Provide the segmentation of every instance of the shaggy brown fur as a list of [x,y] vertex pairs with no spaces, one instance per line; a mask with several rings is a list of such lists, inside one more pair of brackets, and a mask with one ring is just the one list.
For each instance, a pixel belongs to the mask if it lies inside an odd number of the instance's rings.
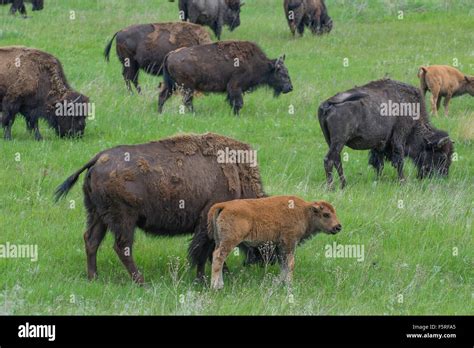
[[249,145],[217,134],[208,133],[200,135],[184,134],[145,144],[120,146],[100,152],[95,157],[66,180],[58,189],[56,193],[58,199],[69,191],[84,170],[88,169],[83,186],[85,204],[88,215],[87,229],[84,235],[86,249],[89,280],[97,277],[96,260],[96,252],[108,228],[115,236],[115,250],[134,280],[139,283],[143,283],[143,278],[136,266],[132,256],[132,247],[135,228],[139,227],[146,232],[159,235],[180,235],[194,232],[193,239],[189,247],[189,256],[193,265],[198,265],[198,278],[203,277],[205,264],[211,256],[214,245],[207,235],[207,212],[214,203],[241,198],[256,198],[264,196],[258,167],[252,167],[247,164],[218,163],[217,158],[218,151],[226,148],[235,149],[252,150]]
[[58,135],[62,136],[83,134],[87,115],[61,116],[56,115],[57,103],[63,104],[65,102],[72,105],[87,104],[89,99],[85,96],[75,91],[70,87],[64,74],[62,66],[58,59],[48,53],[31,48],[16,46],[0,48],[0,112],[3,112],[2,123],[5,130],[5,139],[11,139],[11,129],[17,113],[21,113],[26,118],[28,130],[35,130],[35,138],[40,141],[41,137],[38,127],[38,118],[45,118],[49,125],[55,129]]
[[258,199],[241,199],[216,204],[211,207],[208,214],[208,235],[215,240],[216,248],[213,254],[211,288],[219,289],[224,286],[222,274],[223,265],[228,254],[238,245],[243,242],[251,246],[257,246],[270,242],[277,246],[280,253],[282,269],[282,279],[291,283],[294,266],[294,255],[296,247],[302,240],[322,231],[326,233],[335,234],[342,229],[332,205],[324,201],[308,202],[294,196],[276,196]]
[[420,87],[424,97],[429,89],[432,93],[431,100],[431,110],[433,114],[437,115],[439,110],[442,98],[444,97],[444,102],[445,116],[448,116],[449,110],[449,103],[451,98],[467,94],[474,96],[474,76],[469,76],[462,73],[458,70],[450,66],[442,65],[435,65],[431,66],[423,66],[419,68],[418,76],[420,80]]
[[159,97],[158,110],[161,114],[165,102],[169,99],[173,92],[178,88],[184,91],[183,104],[193,111],[193,91],[227,93],[227,98],[236,115],[243,106],[243,94],[262,85],[266,85],[274,89],[275,95],[291,92],[293,88],[287,69],[284,63],[285,56],[275,59],[268,59],[264,53],[255,43],[247,41],[224,41],[215,43],[179,49],[169,53],[165,59],[164,66],[164,84]]
[[307,25],[314,34],[320,35],[331,31],[333,26],[333,22],[328,13],[324,0],[284,0],[284,8],[287,21],[293,35],[295,35],[296,30],[302,36]]
[[112,38],[105,49],[105,56],[108,62],[113,39],[117,36],[116,43],[116,49],[118,57],[123,66],[122,72],[126,83],[127,88],[131,91],[131,83],[132,81],[139,93],[141,90],[138,81],[139,69],[143,69],[147,73],[154,75],[162,75],[162,70],[163,60],[168,53],[178,48],[204,44],[212,42],[209,33],[202,27],[196,24],[179,22],[172,22],[170,23],[160,23],[137,25],[130,26],[114,34]]

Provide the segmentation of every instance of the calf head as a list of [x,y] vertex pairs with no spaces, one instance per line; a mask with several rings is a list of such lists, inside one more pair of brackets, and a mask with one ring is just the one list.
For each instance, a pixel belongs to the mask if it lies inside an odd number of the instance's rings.
[[230,31],[232,31],[239,26],[240,26],[240,15],[241,7],[245,4],[239,0],[225,0],[226,8],[224,16],[224,23],[229,26]]
[[464,78],[464,91],[472,96],[474,96],[474,76],[467,76],[467,74]]
[[293,89],[292,83],[287,69],[285,65],[284,66],[285,54],[279,58],[275,60],[270,61],[271,66],[270,69],[270,76],[268,80],[269,84],[275,91],[275,97],[283,93],[290,93]]
[[424,148],[417,161],[418,173],[418,178],[432,177],[433,175],[448,176],[451,163],[451,159],[454,148],[453,143],[446,132],[440,131],[436,131],[432,138],[425,140]]
[[311,211],[311,217],[313,225],[315,226],[317,230],[322,231],[328,234],[335,234],[342,230],[342,226],[337,218],[335,210],[333,206],[329,203],[325,201],[317,201],[312,203],[310,207]]
[[79,93],[72,91],[68,92],[63,100],[55,104],[55,115],[56,119],[55,126],[56,133],[61,137],[74,137],[83,135],[86,123],[86,118],[89,114],[89,98]]

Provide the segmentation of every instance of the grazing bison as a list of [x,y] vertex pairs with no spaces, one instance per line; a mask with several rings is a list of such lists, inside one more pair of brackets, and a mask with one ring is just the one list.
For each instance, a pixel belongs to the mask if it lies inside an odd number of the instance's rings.
[[230,156],[226,162],[223,152],[227,151],[244,152],[252,151],[249,145],[217,134],[208,133],[200,135],[185,134],[146,144],[120,146],[100,152],[91,160],[67,179],[56,191],[57,199],[66,194],[76,182],[83,171],[88,169],[83,186],[85,207],[87,211],[87,228],[84,235],[89,279],[96,278],[96,252],[108,229],[115,235],[114,249],[134,280],[139,283],[143,283],[143,278],[136,266],[132,256],[132,248],[134,231],[137,226],[148,233],[162,235],[179,235],[194,232],[193,238],[188,251],[192,264],[197,266],[198,279],[203,277],[206,262],[212,256],[213,242],[207,237],[207,214],[210,207],[215,203],[241,198],[256,198],[265,196],[262,186],[258,167],[243,161],[234,161]]
[[192,100],[194,91],[205,92],[227,92],[227,98],[236,115],[243,106],[243,93],[262,85],[267,85],[273,88],[276,96],[292,91],[293,87],[287,69],[284,64],[285,56],[275,59],[268,59],[261,49],[254,43],[246,41],[225,41],[210,44],[179,49],[168,54],[164,63],[164,84],[160,93],[158,109],[162,112],[163,105],[177,87],[181,88],[184,92],[184,105],[193,110]]
[[116,37],[116,49],[118,57],[123,66],[122,73],[129,91],[131,91],[131,83],[132,81],[139,93],[141,90],[138,81],[139,69],[143,69],[147,73],[154,75],[161,75],[163,60],[168,53],[178,48],[210,43],[211,41],[209,34],[203,27],[195,24],[177,22],[179,23],[161,23],[137,25],[128,27],[114,34],[114,35],[106,47],[104,54],[108,62],[113,39]]
[[453,143],[446,132],[434,128],[429,122],[422,96],[418,88],[396,81],[385,79],[371,82],[366,85],[340,93],[327,100],[320,105],[318,115],[321,128],[329,147],[329,151],[324,160],[328,186],[332,187],[333,183],[332,170],[335,166],[340,178],[342,188],[346,183],[340,157],[340,153],[345,145],[357,150],[371,150],[369,163],[374,166],[378,175],[383,170],[384,157],[391,161],[398,172],[399,179],[404,181],[403,170],[404,157],[408,156],[413,160],[418,169],[418,177],[422,178],[436,174],[447,176],[451,162],[451,156],[453,152]]
[[38,11],[43,9],[44,5],[44,0],[0,0],[0,5],[10,4],[11,3],[12,5],[10,9],[10,14],[15,14],[17,11],[25,17],[27,16],[26,8],[24,4],[24,2],[31,2],[32,4],[32,10],[34,11]]
[[419,68],[418,76],[420,80],[420,87],[424,97],[428,89],[432,92],[431,103],[431,110],[433,114],[437,115],[441,102],[441,100],[444,96],[444,102],[445,116],[448,116],[449,103],[451,98],[467,94],[474,96],[474,76],[468,76],[462,73],[458,70],[452,67],[443,65],[435,65],[431,66],[423,66]]
[[216,204],[211,207],[208,214],[208,234],[215,242],[216,247],[213,253],[211,288],[220,289],[224,286],[222,272],[225,260],[229,253],[238,245],[243,242],[247,245],[255,247],[267,243],[271,243],[277,247],[281,261],[282,281],[291,282],[294,268],[294,256],[297,245],[303,240],[308,238],[321,231],[332,234],[336,234],[342,229],[332,205],[324,201],[308,202],[294,196],[276,196],[258,199],[240,199]]
[[332,30],[333,22],[328,13],[324,0],[284,0],[284,6],[285,14],[292,34],[295,35],[296,30],[302,36],[307,25],[309,27],[313,34],[322,35],[320,34],[328,33]]
[[27,124],[27,129],[34,132],[36,141],[42,139],[38,127],[38,119],[43,117],[59,136],[82,136],[85,128],[86,118],[89,113],[89,98],[73,90],[68,83],[61,64],[57,58],[45,52],[31,48],[15,46],[0,48],[0,112],[3,112],[2,124],[5,131],[4,138],[11,141],[11,128],[18,112],[25,117]]
[[179,0],[180,17],[184,21],[188,20],[193,23],[209,26],[212,29],[218,40],[220,40],[223,26],[227,25],[231,31],[232,31],[240,25],[240,11],[244,3],[239,0]]

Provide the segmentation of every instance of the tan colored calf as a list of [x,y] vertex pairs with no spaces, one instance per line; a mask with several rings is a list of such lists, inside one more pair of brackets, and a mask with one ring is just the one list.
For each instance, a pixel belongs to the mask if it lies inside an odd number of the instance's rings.
[[442,97],[444,97],[445,116],[448,116],[449,103],[452,97],[456,97],[468,93],[472,96],[474,96],[474,76],[469,76],[462,73],[458,70],[450,66],[442,65],[434,65],[430,66],[421,66],[419,69],[418,76],[420,80],[420,87],[424,97],[427,90],[430,90],[432,94],[431,99],[431,112],[436,115],[440,106]]
[[208,231],[210,238],[215,240],[216,247],[213,253],[211,287],[215,289],[221,289],[224,285],[223,280],[222,269],[227,256],[235,247],[241,243],[253,246],[257,246],[270,242],[277,246],[281,257],[282,280],[291,283],[294,266],[294,255],[296,247],[300,241],[322,231],[329,234],[335,234],[342,229],[332,205],[324,201],[308,202],[294,196],[276,196],[265,198],[236,200],[214,204],[208,212]]

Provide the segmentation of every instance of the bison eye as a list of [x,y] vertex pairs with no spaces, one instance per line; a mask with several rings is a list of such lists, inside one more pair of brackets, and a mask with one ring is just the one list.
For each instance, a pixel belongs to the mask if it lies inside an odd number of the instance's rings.
[[326,213],[324,213],[323,216],[325,218],[329,218],[330,216],[330,214]]

